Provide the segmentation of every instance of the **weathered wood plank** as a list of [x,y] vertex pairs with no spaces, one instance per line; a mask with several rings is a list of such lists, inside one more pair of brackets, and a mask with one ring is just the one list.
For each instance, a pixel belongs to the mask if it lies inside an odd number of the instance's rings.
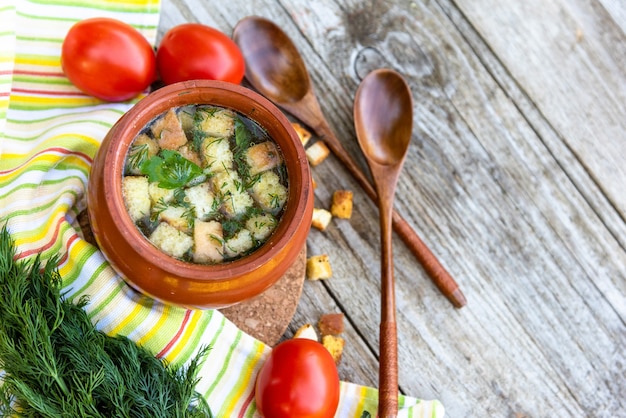
[[[253,14],[267,16],[283,27],[303,54],[326,115],[346,147],[364,168],[352,127],[352,100],[360,79],[372,68],[390,66],[406,75],[415,97],[414,141],[398,188],[397,207],[461,285],[469,300],[468,306],[457,311],[441,296],[399,240],[395,240],[401,390],[409,395],[442,400],[450,417],[517,416],[626,416],[626,201],[620,187],[626,180],[624,145],[626,78],[624,70],[624,6],[615,3],[584,0],[523,3],[453,0],[417,2],[306,1],[302,0],[205,2],[198,0],[166,0],[163,5],[162,30],[184,21],[201,21],[229,33],[240,18]],[[334,220],[327,232],[311,231],[308,242],[308,253],[329,253],[335,274],[328,282],[307,282],[288,336],[301,324],[316,321],[322,313],[342,311],[347,316],[346,349],[340,368],[341,378],[365,385],[377,385],[379,244],[377,210],[333,157],[313,170],[319,185],[315,204],[326,207],[334,190],[343,188],[355,190],[355,210],[352,220]]]

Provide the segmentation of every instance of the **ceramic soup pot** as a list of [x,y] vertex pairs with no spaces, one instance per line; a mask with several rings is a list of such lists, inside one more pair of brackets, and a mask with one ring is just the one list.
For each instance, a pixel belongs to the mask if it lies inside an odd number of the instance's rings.
[[[290,123],[281,111],[261,95],[240,85],[215,81],[197,80],[174,84],[157,90],[145,97],[118,120],[105,137],[93,162],[88,187],[88,212],[91,226],[99,248],[112,266],[130,286],[153,298],[172,305],[197,308],[219,308],[236,304],[258,295],[278,281],[296,259],[306,242],[311,223],[313,204],[313,190],[309,166],[302,144]],[[260,248],[240,259],[211,265],[182,261],[167,255],[150,242],[136,226],[127,211],[122,194],[122,181],[127,153],[134,138],[154,118],[174,107],[203,104],[213,105],[233,110],[257,122],[279,146],[285,163],[288,183],[288,195],[282,216],[272,235]]]

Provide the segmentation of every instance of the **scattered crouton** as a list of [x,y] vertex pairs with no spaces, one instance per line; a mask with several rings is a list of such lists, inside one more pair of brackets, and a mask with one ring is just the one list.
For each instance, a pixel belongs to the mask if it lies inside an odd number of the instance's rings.
[[338,190],[333,193],[331,208],[331,214],[337,218],[346,219],[350,219],[352,215],[353,201],[353,192],[346,190]]
[[154,122],[151,129],[154,137],[161,148],[164,149],[175,150],[187,143],[187,138],[183,130],[181,123],[173,109],[170,109],[165,115]]
[[300,124],[296,122],[291,122],[291,123],[303,146],[307,144],[311,137],[311,133],[305,128]]
[[305,152],[308,160],[311,166],[317,166],[327,158],[330,153],[330,151],[326,145],[323,141],[317,141],[307,148]]
[[316,228],[322,231],[326,230],[326,229],[332,218],[332,214],[328,210],[321,208],[314,208],[313,211],[312,221],[311,225]]
[[318,327],[322,336],[331,335],[337,335],[343,333],[344,329],[344,313],[329,313],[321,315],[321,316],[318,322]]
[[331,335],[326,335],[322,337],[322,343],[324,347],[328,350],[336,364],[340,362],[343,352],[345,341],[342,337]]
[[295,333],[293,338],[303,338],[312,340],[316,341],[320,341],[314,327],[310,324],[306,324],[302,326],[295,332]]
[[122,181],[122,194],[126,208],[133,221],[135,222],[146,216],[150,213],[151,202],[149,192],[149,183],[147,177],[141,176],[125,176]]
[[317,183],[314,177],[311,177],[311,180],[313,189],[316,189],[317,187]]
[[309,280],[313,280],[328,279],[332,277],[332,271],[328,255],[326,253],[322,255],[312,256],[307,259],[306,266],[306,275]]
[[267,141],[254,145],[248,148],[246,152],[246,161],[250,169],[250,175],[253,176],[264,171],[266,171],[278,166],[282,161],[281,155],[276,145],[273,141]]

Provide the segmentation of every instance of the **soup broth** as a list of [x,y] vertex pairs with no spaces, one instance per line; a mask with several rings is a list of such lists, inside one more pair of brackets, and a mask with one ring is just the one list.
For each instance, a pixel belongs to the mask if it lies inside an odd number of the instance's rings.
[[288,195],[288,183],[282,155],[278,146],[256,122],[230,109],[207,105],[192,105],[171,109],[151,121],[136,137],[129,148],[122,180],[122,191],[127,211],[137,227],[149,241],[166,254],[184,261],[203,264],[214,264],[236,260],[256,250],[268,240],[281,218]]

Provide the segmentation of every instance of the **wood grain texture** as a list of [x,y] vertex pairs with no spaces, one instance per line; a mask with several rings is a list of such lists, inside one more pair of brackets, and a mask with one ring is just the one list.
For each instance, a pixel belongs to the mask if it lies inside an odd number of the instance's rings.
[[[164,0],[160,31],[185,21],[199,21],[230,33],[239,19],[252,14],[270,18],[287,32],[303,55],[327,119],[342,143],[364,170],[368,169],[358,149],[352,119],[352,102],[360,80],[374,68],[391,67],[408,79],[414,98],[414,133],[405,168],[399,180],[395,206],[461,286],[469,305],[459,310],[452,308],[399,239],[394,240],[398,334],[399,383],[401,391],[412,396],[441,399],[449,417],[626,417],[626,194],[622,193],[626,179],[626,3],[607,0],[567,0],[500,2],[493,0],[368,1],[236,0],[225,2],[191,0]],[[333,156],[312,170],[317,182],[316,206],[328,207],[334,189],[349,189],[355,192],[353,217],[349,220],[335,219],[324,233],[313,229],[307,243],[308,254],[329,253],[334,277],[324,282],[307,282],[286,339],[303,323],[316,323],[322,312],[346,313],[346,346],[340,366],[341,379],[377,387],[380,252],[377,209]]]

